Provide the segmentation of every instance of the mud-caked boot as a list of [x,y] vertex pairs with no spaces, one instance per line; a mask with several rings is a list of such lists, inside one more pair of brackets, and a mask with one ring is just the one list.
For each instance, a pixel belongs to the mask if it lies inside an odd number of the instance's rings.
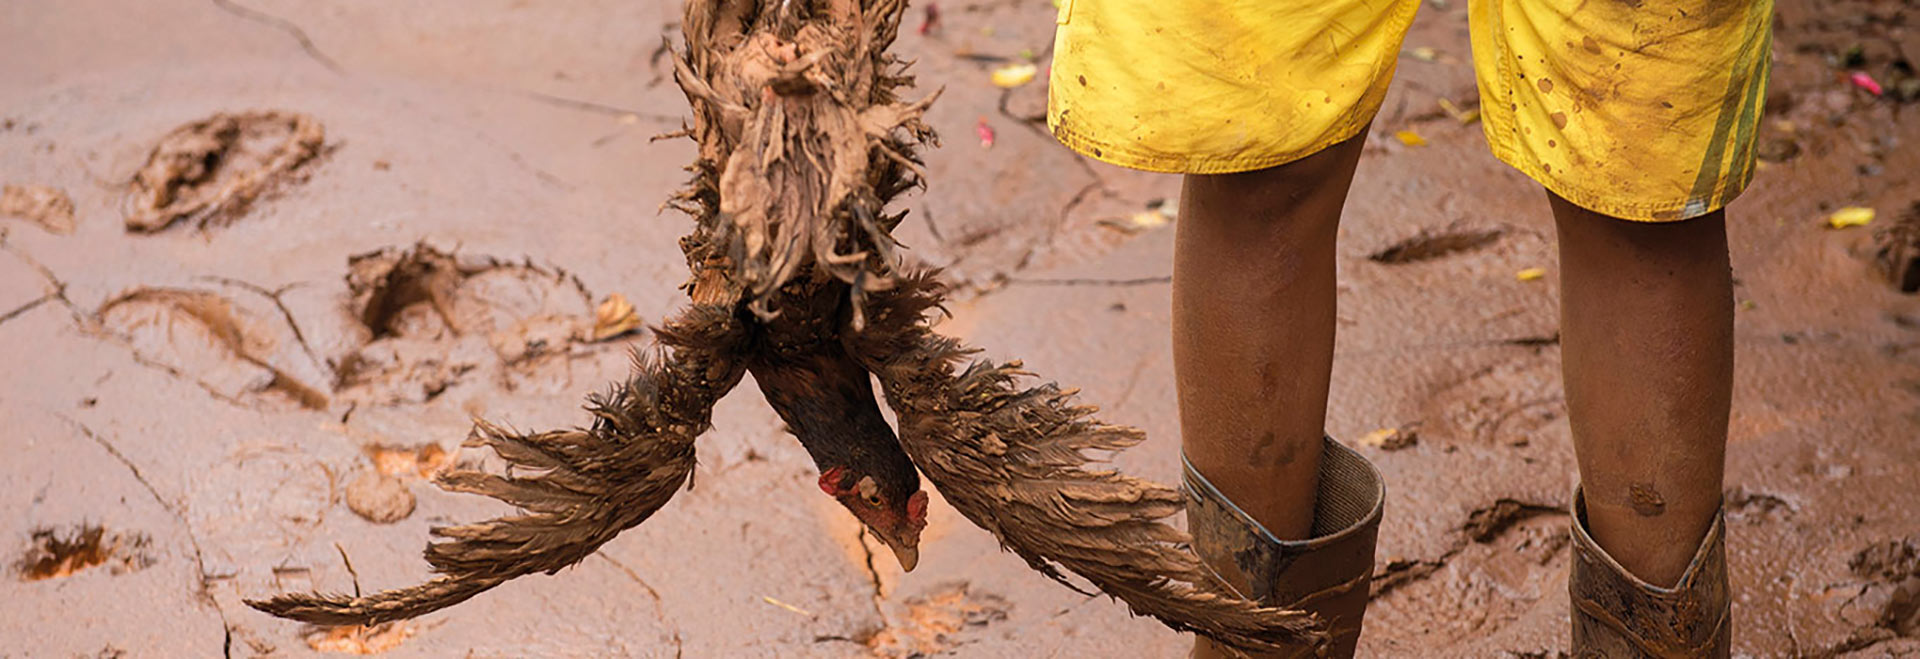
[[[1267,605],[1316,613],[1327,625],[1330,643],[1262,656],[1285,657],[1351,657],[1356,646],[1370,592],[1370,580],[1385,491],[1380,474],[1364,457],[1330,438],[1325,438],[1319,473],[1319,487],[1311,538],[1304,540],[1280,540],[1223,495],[1189,463],[1185,464],[1183,488],[1188,498],[1187,517],[1196,553],[1222,581],[1242,596]],[[1233,656],[1203,637],[1194,651],[1196,656]]]
[[1731,640],[1730,595],[1725,557],[1723,512],[1718,512],[1678,583],[1670,588],[1654,586],[1629,573],[1596,543],[1588,531],[1584,496],[1577,488],[1574,495],[1572,534],[1573,560],[1569,582],[1572,617],[1572,649],[1578,659],[1681,658],[1728,658]]

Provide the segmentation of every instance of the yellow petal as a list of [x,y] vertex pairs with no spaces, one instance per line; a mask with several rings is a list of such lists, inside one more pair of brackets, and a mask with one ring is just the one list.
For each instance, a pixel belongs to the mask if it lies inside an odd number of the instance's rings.
[[1395,133],[1395,137],[1404,144],[1411,146],[1423,146],[1427,144],[1426,140],[1418,134],[1410,130],[1402,130]]
[[1005,65],[992,70],[991,79],[993,84],[1002,88],[1014,88],[1029,83],[1036,75],[1038,70],[1035,64],[1028,62],[1019,62]]
[[1867,225],[1875,218],[1875,210],[1871,208],[1849,206],[1833,212],[1828,218],[1828,222],[1831,228],[1842,228]]
[[1520,270],[1516,274],[1516,279],[1523,282],[1535,281],[1544,278],[1546,271],[1544,268],[1533,267]]

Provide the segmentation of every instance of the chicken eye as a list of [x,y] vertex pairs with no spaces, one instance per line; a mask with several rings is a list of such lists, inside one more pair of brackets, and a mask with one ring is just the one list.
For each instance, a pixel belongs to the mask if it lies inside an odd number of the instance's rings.
[[879,506],[881,502],[880,498],[876,495],[870,495],[865,497],[865,501],[869,504],[875,506]]

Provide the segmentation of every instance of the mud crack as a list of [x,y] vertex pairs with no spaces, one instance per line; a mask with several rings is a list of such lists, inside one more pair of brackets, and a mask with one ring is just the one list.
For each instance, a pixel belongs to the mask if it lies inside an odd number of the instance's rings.
[[282,31],[293,37],[305,54],[325,68],[337,74],[345,75],[346,71],[334,60],[319,49],[303,29],[295,23],[271,14],[240,5],[232,0],[211,0],[214,5],[222,10],[246,20],[257,22]]
[[674,655],[677,659],[683,655],[684,649],[679,627],[670,621],[664,609],[663,601],[659,593],[633,570],[621,562],[607,554],[602,550],[596,550],[593,555],[597,556],[616,568],[647,593],[653,602],[657,620],[664,626],[670,630],[671,638],[675,651]]
[[207,573],[203,550],[194,528],[185,515],[185,511],[169,502],[145,476],[140,468],[110,441],[95,432],[88,426],[56,412],[55,416],[78,430],[122,464],[142,487],[148,492],[152,499],[173,517],[186,536],[191,550],[195,568],[196,598],[215,612],[223,628],[223,652],[230,656],[232,639],[232,627],[226,613],[208,587],[208,582],[216,577]]

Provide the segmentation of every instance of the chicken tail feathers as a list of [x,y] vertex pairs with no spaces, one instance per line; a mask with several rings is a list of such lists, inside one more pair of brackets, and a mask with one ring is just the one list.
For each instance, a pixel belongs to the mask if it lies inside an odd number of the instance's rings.
[[317,625],[375,625],[391,621],[413,618],[457,604],[506,581],[511,577],[466,577],[444,576],[416,586],[386,591],[363,597],[352,597],[335,594],[284,594],[265,600],[244,600],[247,605],[274,616]]
[[927,273],[905,276],[894,289],[876,294],[867,331],[847,337],[852,352],[879,378],[888,401],[898,414],[902,446],[952,506],[1037,570],[1066,584],[1065,571],[1078,574],[1106,593],[1126,602],[1134,613],[1154,617],[1174,629],[1200,633],[1244,651],[1272,650],[1324,642],[1324,626],[1308,613],[1263,606],[1239,596],[1213,576],[1191,548],[1191,537],[1162,521],[1185,508],[1178,490],[1111,471],[1087,468],[1093,453],[1122,450],[1144,439],[1137,429],[1103,424],[1092,418],[1093,408],[1074,404],[1073,393],[1049,383],[1022,388],[1020,363],[977,362],[957,368],[971,351],[957,341],[931,332],[922,318],[942,291]]
[[587,428],[523,434],[480,420],[464,445],[489,448],[509,466],[507,476],[459,468],[435,479],[444,490],[487,495],[526,512],[479,523],[431,529],[443,542],[429,544],[424,556],[439,576],[425,584],[358,597],[330,594],[289,594],[247,604],[271,615],[317,624],[369,624],[415,617],[459,603],[508,580],[537,572],[552,574],[584,559],[618,534],[646,520],[686,484],[695,466],[694,441],[709,425],[713,404],[739,382],[744,369],[734,358],[742,332],[731,315],[694,308],[659,330],[666,354],[637,359],[634,377],[606,394],[590,396],[587,407],[594,420]]

